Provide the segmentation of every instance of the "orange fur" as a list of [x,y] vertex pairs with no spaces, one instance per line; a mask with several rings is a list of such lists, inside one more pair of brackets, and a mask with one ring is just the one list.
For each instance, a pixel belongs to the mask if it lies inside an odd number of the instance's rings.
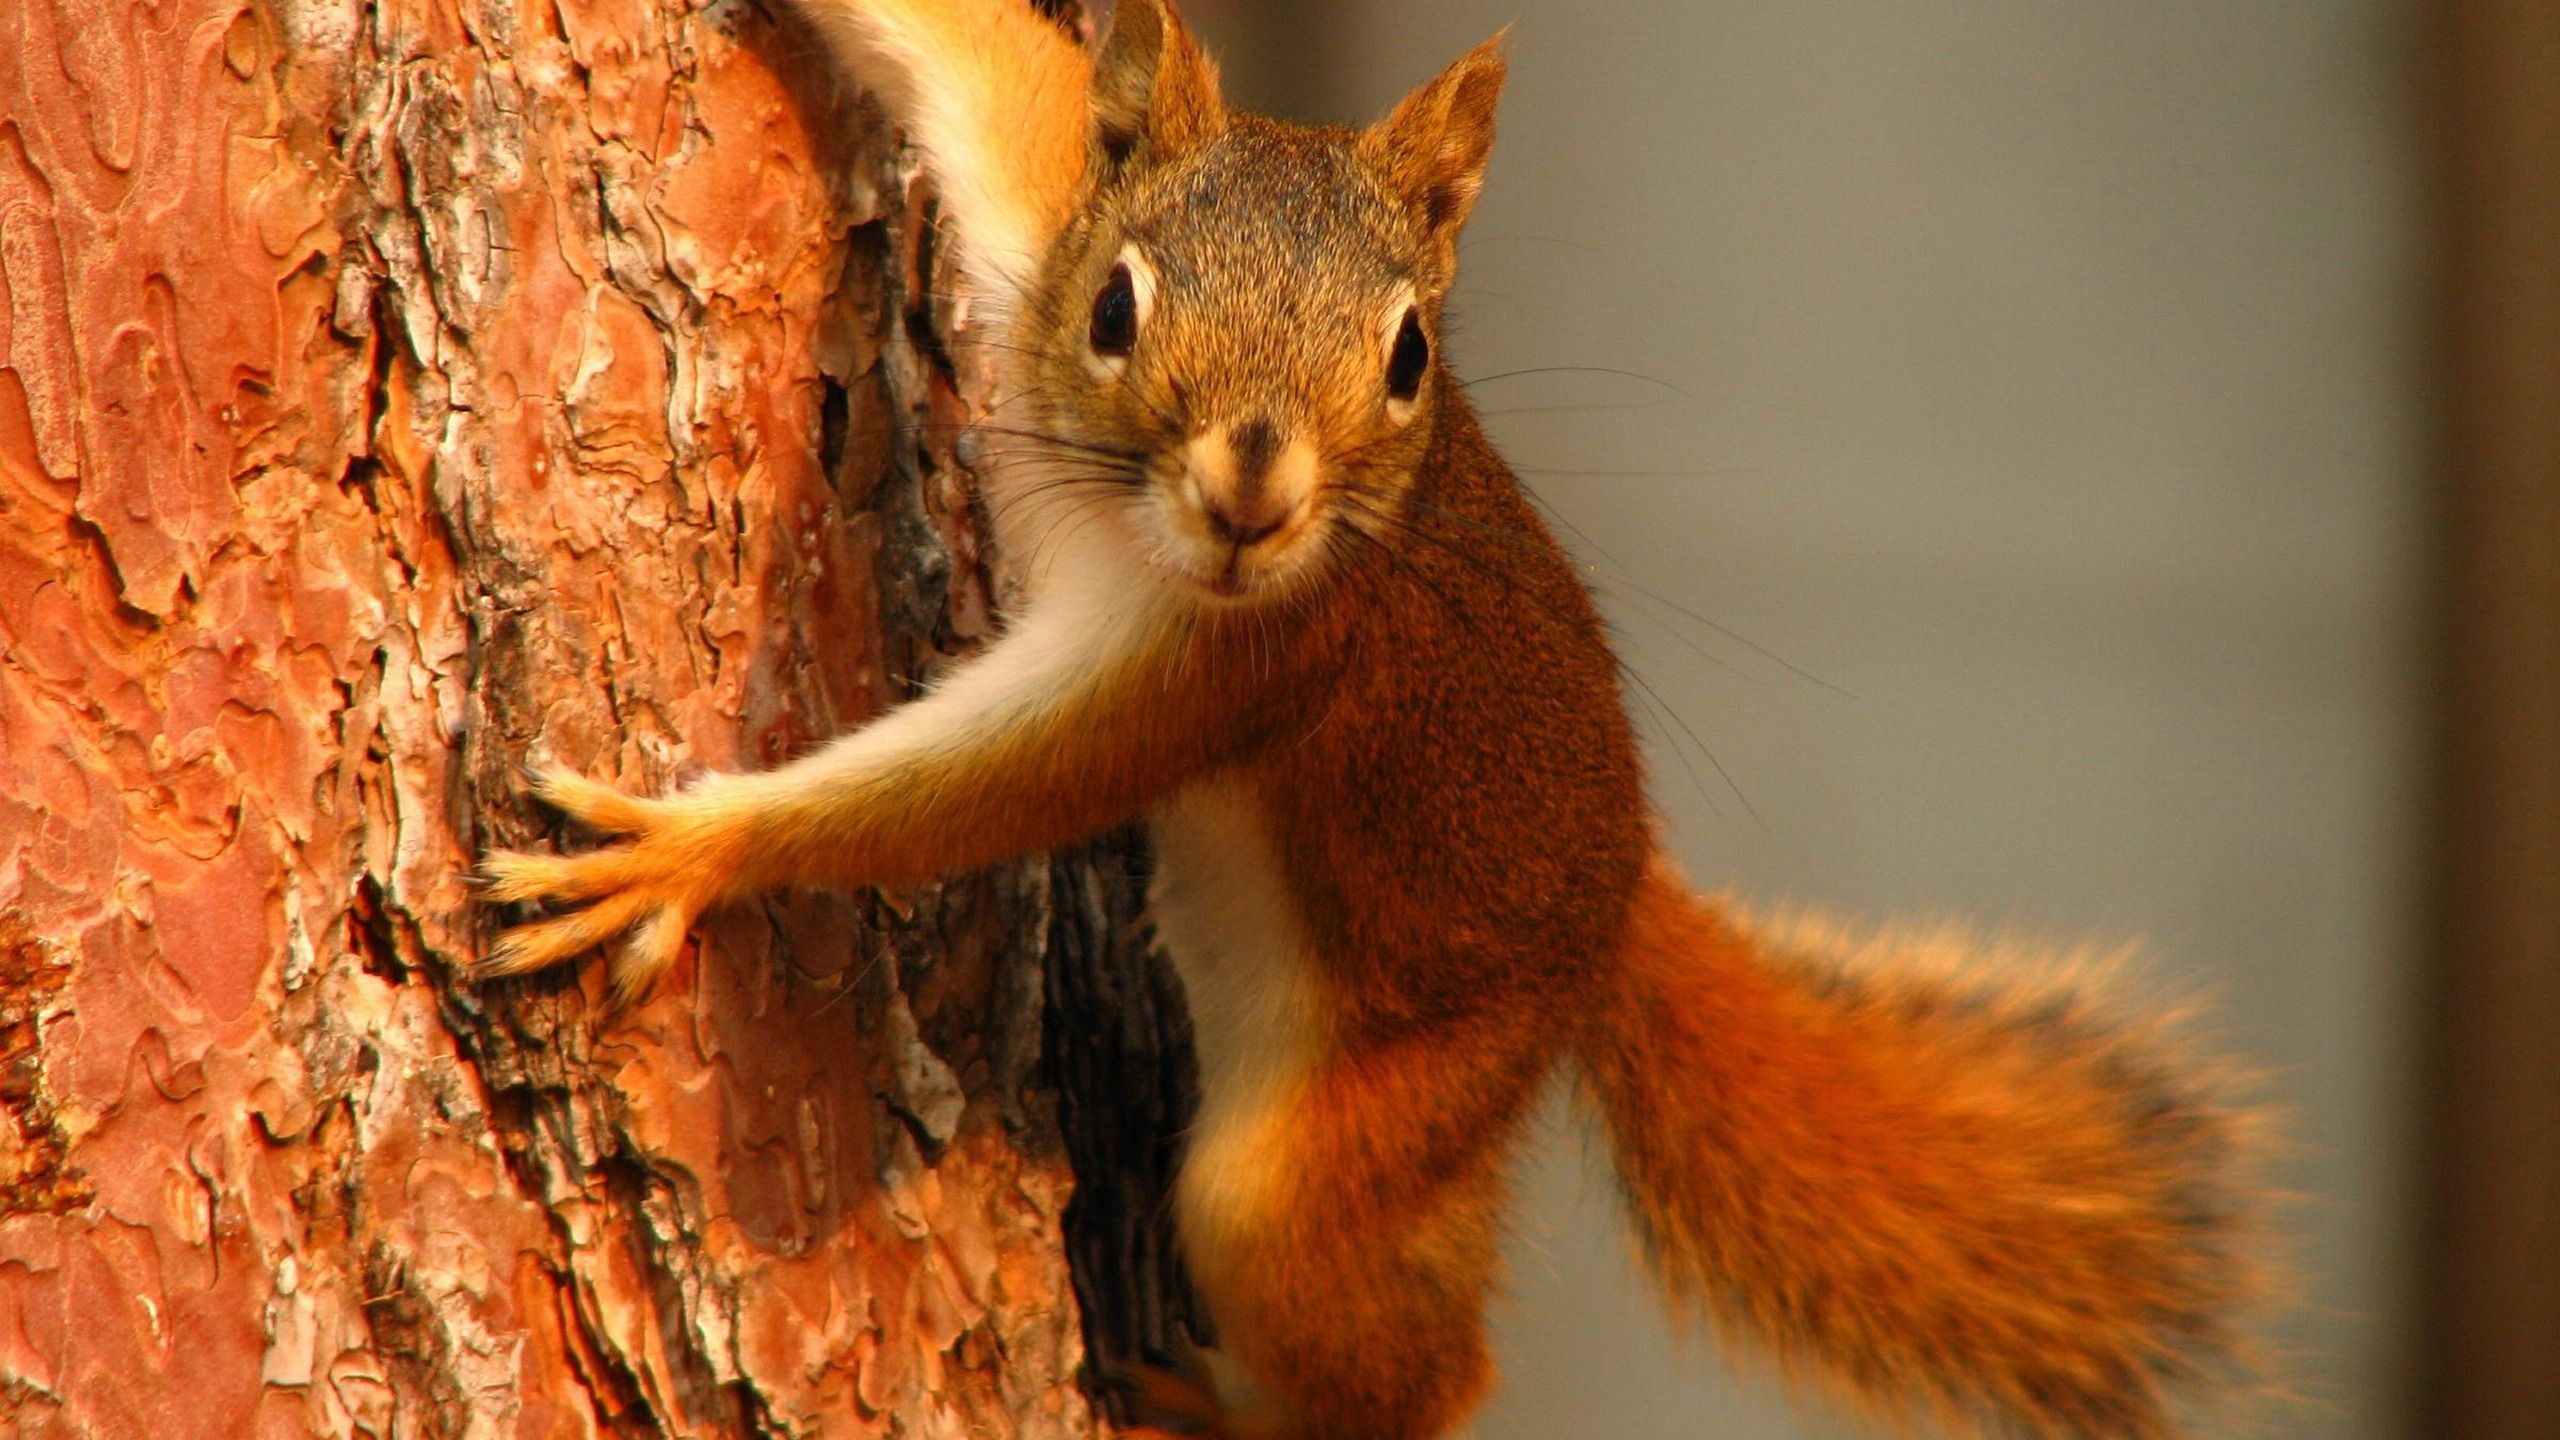
[[[1033,237],[1040,255],[978,250],[1007,322],[1004,367],[1022,417],[996,486],[1007,539],[1033,578],[1010,632],[925,698],[782,769],[647,801],[554,773],[541,793],[618,843],[580,856],[493,855],[492,898],[583,905],[507,934],[486,968],[530,971],[628,933],[614,980],[627,993],[659,974],[702,908],[774,885],[914,881],[1149,818],[1160,853],[1154,905],[1201,1022],[1203,1110],[1175,1197],[1185,1250],[1223,1339],[1200,1381],[1143,1381],[1164,1416],[1234,1440],[1424,1440],[1457,1426],[1494,1379],[1484,1337],[1508,1155],[1543,1078],[1573,1058],[1609,1130],[1657,1274],[1676,1301],[1877,1407],[2056,1438],[2169,1436],[2174,1392],[2235,1362],[2231,1315],[2253,1292],[2244,1201],[2228,1177],[2246,1128],[2160,1033],[2105,1021],[2081,990],[1906,950],[1862,971],[1747,929],[1686,893],[1657,856],[1614,656],[1586,590],[1437,360],[1409,390],[1387,381],[1399,332],[1436,336],[1460,227],[1480,183],[1503,64],[1491,45],[1468,55],[1366,132],[1290,127],[1226,111],[1209,61],[1159,0],[1128,0],[1098,61],[999,0],[803,0],[913,130],[967,234]],[[1122,283],[1142,327],[1103,353],[1103,306]],[[1208,523],[1215,504],[1282,517],[1260,538]],[[1041,524],[1036,505],[1063,492],[1075,526]]]
[[795,0],[799,8],[932,156],[962,237],[962,251],[992,302],[1005,306],[1042,264],[1059,231],[1069,222],[1084,179],[1091,67],[1083,51],[1058,26],[1023,5],[985,3],[981,0]]
[[[1141,812],[1182,780],[1261,740],[1294,709],[1242,683],[1241,654],[1255,642],[1241,618],[1210,616],[1149,629],[1106,664],[1059,674],[1055,686],[956,716],[949,731],[897,745],[868,744],[888,727],[867,730],[769,775],[712,775],[691,791],[645,801],[555,770],[537,776],[537,794],[572,818],[623,843],[569,857],[498,851],[484,858],[485,897],[497,903],[542,899],[589,903],[587,908],[511,930],[482,964],[485,975],[522,974],[564,961],[639,927],[616,964],[616,992],[628,999],[671,964],[687,928],[707,908],[772,888],[801,884],[913,883],[1028,852],[1071,844]],[[907,719],[925,718],[955,686],[911,709]]]
[[2228,1180],[2250,1124],[2157,1029],[2105,1016],[2079,978],[1992,968],[1941,943],[1889,940],[1820,950],[1748,930],[1656,868],[1639,892],[1620,966],[1580,1048],[1587,1089],[1607,1124],[1654,1272],[1676,1301],[1775,1349],[1791,1369],[1838,1381],[1874,1409],[1928,1408],[1954,1424],[2017,1424],[2038,1435],[2144,1440],[2173,1433],[2172,1391],[2227,1376],[2240,1349],[2229,1318],[2262,1282],[2242,1246],[2252,1202]]

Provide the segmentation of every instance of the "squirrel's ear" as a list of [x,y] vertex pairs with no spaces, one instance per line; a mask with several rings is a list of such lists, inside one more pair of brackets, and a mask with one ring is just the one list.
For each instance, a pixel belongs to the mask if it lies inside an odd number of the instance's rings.
[[1180,150],[1225,128],[1225,113],[1216,69],[1166,0],[1119,0],[1095,63],[1090,94],[1095,148],[1106,171],[1116,169],[1141,147],[1161,154]]
[[1507,26],[1402,100],[1390,115],[1364,133],[1359,145],[1409,203],[1436,239],[1452,246],[1477,197],[1492,144],[1497,103],[1507,68],[1502,52]]

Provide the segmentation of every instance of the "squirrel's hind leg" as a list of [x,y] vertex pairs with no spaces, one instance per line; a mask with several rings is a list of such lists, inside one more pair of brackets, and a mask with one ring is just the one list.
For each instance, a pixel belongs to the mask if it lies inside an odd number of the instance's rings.
[[[1110,1377],[1110,1384],[1130,1397],[1142,1423],[1122,1427],[1117,1434],[1137,1440],[1228,1440],[1221,1407],[1211,1384],[1182,1371],[1151,1365],[1116,1366]],[[1193,1361],[1205,1363],[1206,1357],[1195,1350]]]
[[1250,1144],[1223,1144],[1213,1128],[1198,1129],[1176,1192],[1183,1245],[1222,1342],[1210,1361],[1217,1406],[1213,1432],[1232,1440],[1306,1440],[1353,1435],[1383,1440],[1436,1440],[1459,1428],[1495,1379],[1482,1314],[1498,1272],[1499,1213],[1507,1190],[1507,1156],[1546,1067],[1545,1040],[1521,1036],[1476,1037],[1480,1046],[1387,1044],[1331,1057],[1253,1125]]

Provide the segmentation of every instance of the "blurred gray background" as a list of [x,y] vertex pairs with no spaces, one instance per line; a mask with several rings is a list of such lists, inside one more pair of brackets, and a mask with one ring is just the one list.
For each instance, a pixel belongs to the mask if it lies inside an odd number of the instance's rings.
[[[2301,1150],[2278,1165],[2307,1294],[2275,1337],[2304,1403],[2225,1422],[2219,1432],[2354,1439],[2403,1433],[2415,1291],[2410,1218],[2423,748],[2422,218],[2404,11],[2372,0],[2144,5],[2021,3],[1206,3],[1191,17],[1228,67],[1231,98],[1295,118],[1363,122],[1505,22],[1513,67],[1487,192],[1469,228],[1448,356],[1472,389],[1501,444],[1588,562],[1636,672],[1662,809],[1698,882],[1863,917],[1957,918],[2059,939],[2139,940],[2162,987],[2213,993],[2227,1048],[2266,1064]],[[1527,1172],[1512,1301],[1499,1312],[1508,1381],[1477,1427],[1481,1439],[1831,1436],[1851,1432],[1725,1364],[1713,1342],[1675,1343],[1628,1262],[1613,1199],[1560,1105]]]

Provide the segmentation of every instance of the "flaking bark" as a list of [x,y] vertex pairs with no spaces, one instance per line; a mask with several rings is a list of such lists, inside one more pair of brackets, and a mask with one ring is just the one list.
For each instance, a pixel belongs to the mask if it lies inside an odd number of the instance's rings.
[[169,0],[153,9],[28,0],[0,8],[0,1107],[0,1430],[27,1435],[1087,1435],[1097,1423],[1080,1380],[1086,1329],[1113,1358],[1175,1344],[1185,1322],[1157,1204],[1190,1079],[1178,994],[1145,949],[1131,841],[895,894],[787,896],[715,917],[695,958],[631,1015],[603,1016],[596,974],[477,989],[460,976],[491,928],[461,880],[482,847],[542,841],[551,822],[517,798],[519,767],[540,758],[648,788],[693,765],[760,767],[881,710],[987,635],[1001,585],[953,438],[976,390],[914,184],[878,117],[756,5],[676,1]]

